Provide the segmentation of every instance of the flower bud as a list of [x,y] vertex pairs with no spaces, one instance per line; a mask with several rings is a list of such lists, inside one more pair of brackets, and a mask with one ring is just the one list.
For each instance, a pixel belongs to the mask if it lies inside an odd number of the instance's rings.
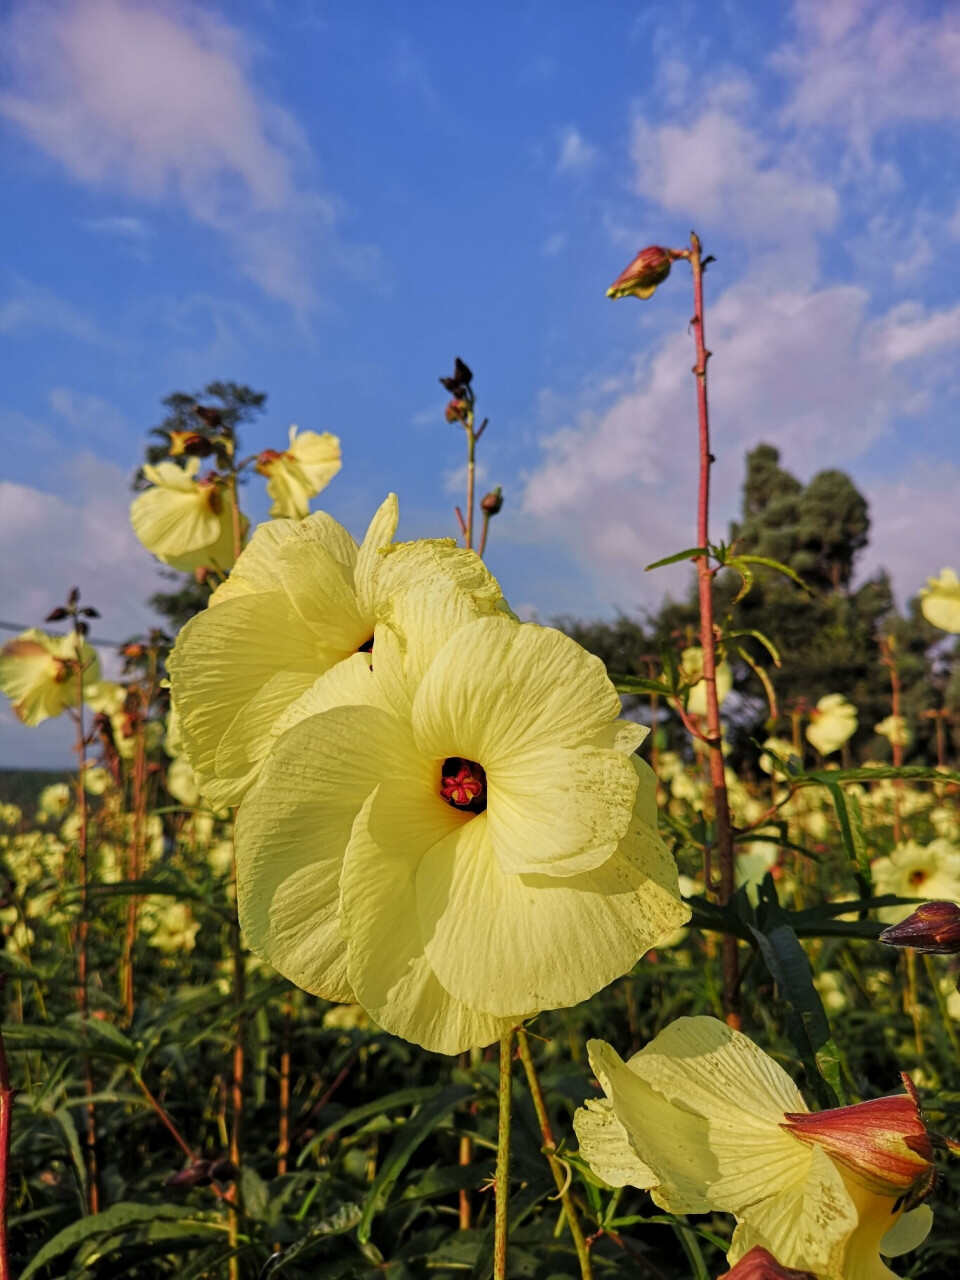
[[671,271],[672,259],[669,250],[659,246],[650,246],[642,250],[638,254],[617,278],[606,292],[607,297],[616,299],[632,295],[642,299],[651,297],[657,286],[665,280]]
[[887,945],[897,947],[908,947],[922,953],[939,954],[960,954],[960,907],[950,901],[932,901],[923,904],[904,920],[885,929],[879,936],[879,940]]
[[918,1184],[929,1178],[932,1168],[933,1145],[920,1114],[917,1098],[909,1077],[903,1076],[908,1093],[885,1097],[850,1106],[813,1113],[787,1113],[782,1127],[802,1141],[820,1146],[835,1160],[846,1167],[856,1178],[878,1194],[892,1196],[906,1195]]
[[502,509],[503,501],[502,488],[498,485],[495,489],[487,493],[482,499],[480,505],[482,510],[489,516],[496,515]]
[[728,1272],[719,1277],[718,1280],[814,1280],[812,1273],[782,1266],[766,1249],[760,1246],[755,1246]]
[[471,370],[460,357],[456,357],[453,377],[440,377],[439,381],[450,394],[456,397],[460,397],[470,385],[473,375]]
[[457,422],[466,423],[467,419],[469,407],[464,399],[454,398],[448,404],[445,411],[445,415],[447,423],[452,423]]

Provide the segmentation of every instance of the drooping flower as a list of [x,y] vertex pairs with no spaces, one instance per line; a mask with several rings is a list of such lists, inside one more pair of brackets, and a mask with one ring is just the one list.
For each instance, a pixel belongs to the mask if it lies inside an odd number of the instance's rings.
[[31,627],[6,643],[0,651],[0,689],[11,699],[14,712],[23,723],[34,726],[79,704],[81,688],[81,667],[83,688],[100,680],[100,670],[96,651],[85,641],[72,634],[55,636]]
[[927,587],[920,590],[921,602],[921,611],[929,623],[952,634],[960,634],[960,582],[955,571],[945,567],[938,578],[929,578]]
[[709,1017],[679,1018],[626,1063],[603,1041],[588,1042],[591,1065],[606,1095],[577,1112],[574,1123],[584,1157],[598,1175],[613,1184],[648,1188],[656,1204],[673,1213],[730,1212],[738,1221],[727,1259],[735,1264],[757,1246],[767,1250],[785,1267],[813,1272],[823,1280],[882,1280],[893,1275],[878,1255],[895,1256],[917,1246],[928,1233],[932,1217],[928,1206],[909,1207],[928,1191],[932,1173],[932,1146],[912,1092],[812,1115],[787,1073],[744,1035]]
[[[234,564],[233,504],[229,489],[214,475],[196,479],[201,460],[191,456],[184,467],[169,461],[143,466],[143,474],[152,486],[131,502],[130,515],[134,531],[144,547],[163,562],[180,571],[189,572],[199,568],[226,570]],[[244,517],[241,521],[242,533],[247,523]]]
[[[941,836],[923,845],[911,839],[897,846],[889,856],[876,859],[871,863],[871,873],[875,891],[878,895],[891,894],[906,898],[925,898],[960,902],[960,848]],[[912,913],[913,906],[906,904],[878,909],[878,918],[887,923],[898,923]]]
[[912,737],[909,726],[905,718],[901,715],[891,715],[875,725],[875,732],[889,741],[892,746],[909,747]]
[[925,903],[916,908],[900,922],[890,926],[879,935],[879,941],[887,945],[897,947],[908,947],[921,953],[934,954],[960,954],[960,907],[955,902],[938,900]]
[[606,291],[606,296],[613,299],[632,296],[642,299],[646,299],[652,296],[656,289],[669,275],[672,263],[670,251],[659,246],[649,246],[639,252]]
[[821,755],[826,756],[836,751],[856,732],[858,721],[856,708],[841,694],[830,694],[820,698],[815,709],[811,711],[810,722],[805,730],[807,739]]
[[[400,595],[375,633],[372,672],[360,654],[330,670],[284,718],[289,727],[277,740],[237,817],[238,906],[245,941],[285,976],[318,996],[360,1003],[381,1027],[423,1046],[446,1054],[489,1043],[520,1019],[540,1010],[575,1004],[631,968],[644,951],[670,935],[690,916],[677,891],[677,870],[657,831],[654,775],[632,753],[647,731],[619,718],[619,699],[600,662],[558,631],[499,616],[457,623],[457,599],[437,590]],[[398,560],[417,556],[415,544],[390,553]]]
[[[696,681],[690,691],[687,706],[688,711],[693,715],[706,716],[707,710],[706,684],[703,678],[703,649],[698,646],[692,646],[683,650],[680,663],[680,673],[688,682]],[[732,673],[728,663],[722,660],[716,663],[716,681],[718,704],[722,704],[732,689]]]
[[264,760],[281,714],[329,669],[361,652],[367,667],[377,614],[406,592],[427,598],[438,584],[469,603],[470,617],[502,608],[501,589],[476,556],[445,540],[417,542],[415,554],[399,558],[382,554],[391,543],[398,520],[396,496],[390,495],[377,511],[359,548],[348,532],[328,514],[319,511],[301,521],[273,521],[258,527],[228,580],[213,593],[209,608],[183,627],[168,663],[182,749],[196,773],[201,791],[215,808],[238,803]]
[[296,425],[289,428],[289,443],[286,451],[266,450],[258,455],[256,470],[268,478],[267,491],[273,502],[270,511],[271,517],[283,517],[300,520],[309,515],[309,499],[324,489],[341,468],[341,451],[339,438],[331,433],[318,433],[310,430],[299,433]]

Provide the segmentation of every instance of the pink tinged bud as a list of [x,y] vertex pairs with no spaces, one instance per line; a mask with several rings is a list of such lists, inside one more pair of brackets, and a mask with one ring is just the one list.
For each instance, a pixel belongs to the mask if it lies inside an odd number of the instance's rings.
[[481,501],[481,508],[487,515],[492,516],[497,514],[502,509],[503,501],[502,488],[499,486],[485,495]]
[[728,1272],[719,1277],[718,1280],[815,1280],[812,1273],[782,1266],[767,1250],[760,1246],[755,1246]]
[[889,946],[911,948],[919,952],[937,954],[960,954],[960,907],[949,901],[932,901],[921,905],[912,914],[902,921],[885,929],[879,936],[879,940]]
[[907,1196],[917,1185],[928,1185],[932,1172],[933,1144],[921,1117],[915,1092],[909,1078],[904,1076],[904,1084],[910,1092],[816,1113],[787,1113],[782,1127],[804,1142],[818,1145],[878,1195]]
[[670,251],[659,246],[650,246],[640,251],[637,255],[606,291],[606,296],[613,299],[632,296],[644,299],[651,297],[657,286],[665,280],[670,272],[672,261]]
[[467,419],[469,406],[465,400],[456,398],[450,401],[446,407],[445,414],[446,421],[449,423],[459,422],[466,423]]
[[257,456],[255,468],[258,473],[269,477],[276,468],[277,463],[285,456],[282,452],[271,449],[267,449],[260,452]]

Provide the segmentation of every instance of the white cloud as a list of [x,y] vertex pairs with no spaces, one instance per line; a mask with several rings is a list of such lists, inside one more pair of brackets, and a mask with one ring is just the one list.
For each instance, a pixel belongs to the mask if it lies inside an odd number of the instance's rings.
[[195,220],[228,237],[246,273],[267,292],[303,309],[315,300],[306,258],[317,235],[332,231],[335,204],[300,181],[297,170],[309,163],[309,150],[297,121],[260,92],[252,72],[252,53],[240,31],[200,7],[173,2],[146,5],[129,0],[63,0],[42,6],[22,0],[1,32],[10,88],[0,96],[0,113],[80,182],[154,202],[176,199]]
[[862,487],[869,501],[872,523],[869,546],[864,554],[861,577],[879,568],[886,568],[891,574],[901,606],[925,584],[927,577],[937,575],[943,566],[957,563],[957,496],[960,491],[960,465],[949,460],[920,458],[913,461],[894,478],[873,481]]
[[[743,283],[722,294],[708,313],[707,340],[716,355],[710,366],[712,441],[717,463],[713,470],[712,536],[720,538],[738,507],[744,452],[764,440],[780,447],[786,467],[805,477],[823,467],[849,465],[915,406],[916,380],[901,378],[889,353],[877,352],[869,316],[869,298],[864,290],[844,285],[811,292],[773,291]],[[697,434],[691,339],[681,332],[667,337],[649,358],[638,359],[628,386],[614,395],[590,393],[564,420],[554,402],[550,410],[559,427],[542,437],[543,459],[528,478],[523,507],[545,535],[559,540],[590,573],[596,604],[650,602],[687,579],[688,568],[643,575],[644,564],[695,542],[697,478]]]
[[152,233],[150,227],[143,219],[136,217],[116,215],[90,219],[85,220],[82,225],[88,230],[95,233],[114,237],[133,242],[141,242],[149,238]]
[[916,6],[893,0],[798,0],[794,7],[798,37],[776,55],[775,63],[792,81],[792,95],[784,116],[791,123],[821,126],[844,135],[865,158],[876,133],[887,126],[901,128],[906,122],[960,119],[960,12],[955,5],[945,5],[941,12],[925,17]]
[[929,311],[918,301],[906,301],[896,306],[877,322],[875,333],[877,355],[891,364],[918,359],[960,344],[960,304],[951,308]]
[[24,280],[17,280],[13,290],[6,298],[0,299],[0,334],[7,336],[29,335],[37,332],[54,331],[84,342],[100,345],[108,343],[94,320],[86,313],[48,290],[35,286]]
[[591,168],[597,157],[597,149],[587,141],[576,127],[568,126],[561,132],[559,153],[557,163],[557,171],[563,173],[582,174]]

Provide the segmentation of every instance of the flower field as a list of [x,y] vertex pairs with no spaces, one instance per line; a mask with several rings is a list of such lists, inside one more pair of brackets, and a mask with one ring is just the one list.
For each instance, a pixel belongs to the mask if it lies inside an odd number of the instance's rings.
[[[78,589],[2,646],[0,688],[27,726],[63,715],[75,725],[75,772],[0,807],[4,1008],[0,1062],[1,1276],[240,1278],[468,1275],[475,1277],[820,1277],[835,1280],[954,1276],[960,1241],[960,821],[959,737],[949,693],[960,623],[960,584],[950,568],[918,586],[910,641],[888,619],[870,632],[889,705],[866,726],[850,685],[777,693],[789,673],[777,631],[742,616],[770,580],[799,608],[816,591],[798,570],[738,538],[711,541],[703,257],[695,234],[688,249],[644,249],[608,292],[647,300],[690,268],[701,484],[690,520],[660,563],[691,562],[695,620],[630,670],[559,628],[519,619],[483,557],[504,498],[499,487],[477,501],[477,448],[485,432],[472,371],[460,357],[444,384],[447,424],[464,435],[467,467],[459,537],[396,541],[401,502],[390,493],[361,529],[347,530],[315,501],[342,466],[335,436],[291,428],[287,446],[243,458],[236,402],[183,404],[137,476],[130,521],[143,546],[183,579],[182,625],[131,639],[113,656],[96,643],[97,610]],[[242,486],[265,478],[271,519],[251,528]],[[922,666],[938,699],[919,713],[911,700]]]

